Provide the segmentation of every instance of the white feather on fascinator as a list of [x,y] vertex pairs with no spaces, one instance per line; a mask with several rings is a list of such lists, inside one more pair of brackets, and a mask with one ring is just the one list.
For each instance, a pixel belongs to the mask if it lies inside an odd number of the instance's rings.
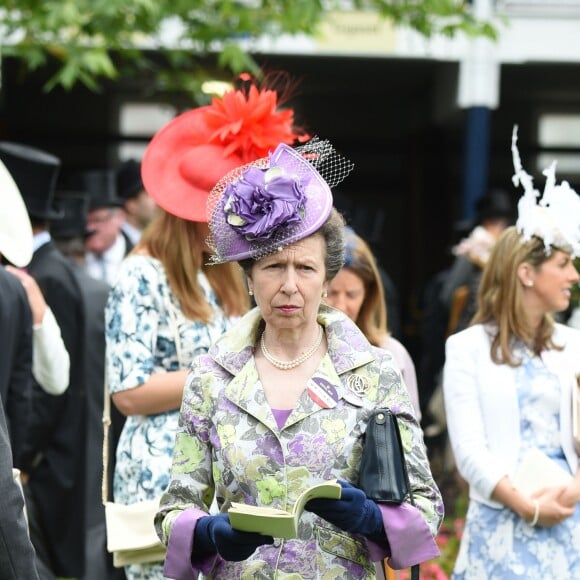
[[547,255],[554,246],[570,253],[575,257],[580,256],[580,196],[572,189],[566,180],[557,185],[555,176],[556,160],[542,173],[546,178],[543,194],[540,199],[540,193],[533,185],[533,178],[523,169],[517,145],[517,126],[514,126],[511,146],[513,162],[515,172],[512,180],[515,186],[522,185],[524,192],[518,203],[518,218],[515,226],[521,234],[524,241],[528,241],[534,236],[543,239]]

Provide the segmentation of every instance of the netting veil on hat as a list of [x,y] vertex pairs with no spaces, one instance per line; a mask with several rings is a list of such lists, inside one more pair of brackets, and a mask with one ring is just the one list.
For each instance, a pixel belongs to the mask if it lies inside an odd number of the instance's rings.
[[208,244],[215,252],[210,259],[212,263],[220,263],[250,258],[259,259],[316,232],[326,221],[332,208],[333,200],[330,188],[341,182],[352,170],[354,164],[337,153],[329,141],[315,138],[296,149],[282,143],[268,156],[233,170],[218,182],[211,192],[208,201],[208,210],[210,234]]
[[524,241],[528,241],[533,237],[541,238],[544,242],[546,254],[550,253],[552,247],[558,248],[570,253],[575,257],[580,256],[580,196],[572,189],[566,180],[557,185],[555,176],[556,160],[542,173],[546,178],[543,194],[540,199],[540,193],[533,185],[533,178],[523,169],[517,145],[517,126],[515,126],[512,135],[512,156],[515,173],[512,179],[515,186],[522,185],[524,192],[518,203],[518,218],[515,226],[521,234]]

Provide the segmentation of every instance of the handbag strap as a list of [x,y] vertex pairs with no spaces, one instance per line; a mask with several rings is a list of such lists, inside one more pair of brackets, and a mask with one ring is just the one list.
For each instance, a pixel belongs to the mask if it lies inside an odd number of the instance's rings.
[[107,376],[106,363],[108,357],[105,354],[105,366],[103,416],[102,420],[103,424],[103,439],[102,458],[103,462],[102,485],[102,501],[103,505],[106,505],[108,498],[108,479],[109,457],[109,433],[111,421],[110,414],[110,400]]
[[[403,464],[402,466],[407,485],[409,498],[409,502],[412,506],[416,506],[412,489],[409,478],[407,466],[404,451],[402,447],[401,441],[400,434],[398,440],[401,447],[401,456]],[[420,580],[420,568],[419,564],[414,564],[416,565],[411,566],[411,580]],[[395,423],[397,430],[399,431],[398,419],[395,414],[392,414],[392,417]]]
[[[412,488],[410,484],[404,451],[403,446],[402,448],[400,433],[397,416],[388,409],[386,409],[392,420],[397,433],[397,442],[400,448],[400,456],[402,460],[402,468],[408,491],[409,503],[414,506],[416,505],[414,499]],[[411,565],[411,580],[420,580],[420,564]],[[385,578],[388,578],[388,558],[385,558],[382,563]]]
[[[108,501],[108,482],[109,460],[109,435],[111,422],[110,411],[110,396],[108,384],[107,362],[108,358],[108,349],[106,349],[105,360],[104,385],[103,418],[102,416],[103,430],[103,440],[102,459],[103,463],[102,474],[102,502],[104,506]],[[181,344],[176,312],[170,296],[167,296],[167,301],[166,306],[169,317],[169,323],[174,340],[179,369],[183,369],[183,362]],[[157,264],[153,262],[154,267],[165,276],[165,274]]]

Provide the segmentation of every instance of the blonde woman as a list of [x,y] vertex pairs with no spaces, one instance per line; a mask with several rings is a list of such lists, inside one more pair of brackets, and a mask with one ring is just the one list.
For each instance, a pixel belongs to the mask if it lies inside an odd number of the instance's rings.
[[[580,577],[580,472],[572,435],[572,393],[580,368],[580,332],[554,322],[553,314],[568,308],[572,286],[580,279],[571,258],[580,252],[580,199],[567,183],[556,185],[553,170],[546,170],[547,184],[540,204],[529,175],[521,168],[514,135],[514,162],[517,180],[524,184],[525,193],[518,205],[519,217],[515,227],[508,228],[498,240],[484,269],[478,296],[478,308],[472,326],[447,339],[443,382],[449,435],[459,471],[469,485],[470,501],[459,553],[453,575],[454,579],[505,578],[549,578],[574,579]],[[547,456],[546,461],[557,472],[568,474],[568,483],[553,484],[541,483],[538,490],[527,490],[517,483],[519,470],[526,457],[538,456],[538,450]],[[551,470],[542,467],[541,474]]]

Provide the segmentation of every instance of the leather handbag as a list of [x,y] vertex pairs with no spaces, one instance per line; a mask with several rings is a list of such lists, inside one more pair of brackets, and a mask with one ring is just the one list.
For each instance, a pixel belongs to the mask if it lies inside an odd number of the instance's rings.
[[[373,411],[368,420],[359,474],[359,486],[366,494],[370,498],[379,503],[400,504],[407,500],[414,506],[413,497],[409,481],[399,427],[397,419],[388,408],[380,408]],[[411,580],[419,580],[420,574],[420,569],[418,564],[411,566]],[[382,562],[385,578],[393,577],[389,573],[388,558]]]
[[410,495],[410,489],[405,461],[401,443],[401,438],[398,423],[396,418],[389,409],[381,408],[373,411],[367,424],[364,446],[361,461],[359,477],[359,486],[369,498],[379,502],[400,504]]

